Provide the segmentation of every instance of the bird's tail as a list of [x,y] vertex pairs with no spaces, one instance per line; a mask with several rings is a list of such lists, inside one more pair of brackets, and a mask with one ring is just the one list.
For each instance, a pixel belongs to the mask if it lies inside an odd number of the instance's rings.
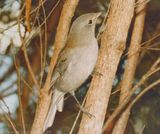
[[52,126],[53,122],[55,117],[56,111],[62,112],[63,108],[64,98],[64,93],[60,91],[59,91],[56,89],[55,89],[53,94],[52,99],[48,113],[44,124],[43,131],[44,132],[47,128]]

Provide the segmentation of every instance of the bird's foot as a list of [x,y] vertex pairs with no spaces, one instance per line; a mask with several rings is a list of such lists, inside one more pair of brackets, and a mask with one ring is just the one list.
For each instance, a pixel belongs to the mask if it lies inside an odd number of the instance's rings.
[[94,117],[94,118],[96,117],[92,114],[88,112],[88,110],[83,107],[84,106],[78,105],[81,111],[85,114],[90,118]]

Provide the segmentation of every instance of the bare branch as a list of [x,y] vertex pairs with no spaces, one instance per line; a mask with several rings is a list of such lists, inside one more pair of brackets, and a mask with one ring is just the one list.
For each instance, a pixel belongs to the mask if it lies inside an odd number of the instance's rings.
[[[144,23],[145,19],[146,12],[145,9],[146,5],[145,4],[141,4],[141,6],[138,6],[137,9],[137,15],[135,19],[134,26],[133,30],[132,35],[130,46],[128,53],[127,63],[125,69],[121,86],[121,91],[120,102],[119,102],[120,104],[123,103],[123,99],[128,95],[129,91],[130,93],[129,88],[130,90],[134,81],[134,77],[136,70],[139,58],[139,51],[141,47],[140,44],[142,39]],[[112,134],[123,134],[127,125],[128,119],[130,114],[130,110],[128,108],[127,110],[123,112],[123,113],[119,119],[116,123],[114,128]],[[142,1],[143,0],[139,0],[137,3],[139,2],[140,4]]]
[[122,103],[119,105],[108,119],[104,125],[104,131],[106,127],[107,128],[112,122],[113,121],[115,120],[117,116],[121,113],[128,104],[129,103],[132,96],[138,88],[142,85],[148,80],[151,75],[159,71],[160,69],[160,67],[157,67],[157,66],[160,62],[160,58],[158,58],[153,65],[149,70],[141,79],[135,86],[131,89],[126,98],[123,99],[123,103]]
[[36,111],[35,119],[34,120],[31,131],[31,134],[41,134],[42,132],[43,125],[47,114],[48,110],[50,104],[51,96],[48,92],[50,88],[51,81],[52,75],[53,70],[56,64],[58,56],[61,50],[64,46],[66,41],[68,32],[72,17],[73,17],[75,10],[76,7],[79,1],[80,0],[66,0],[62,10],[59,23],[57,28],[57,32],[54,44],[53,46],[55,47],[53,56],[52,56],[49,68],[49,71],[43,89],[41,89],[41,91],[38,104]]
[[21,75],[19,70],[19,66],[16,61],[15,56],[14,58],[14,62],[17,73],[17,76],[18,80],[17,78],[18,92],[19,103],[21,118],[23,130],[23,133],[26,134],[26,130],[25,126],[24,115],[22,103],[21,96]]
[[[125,45],[129,27],[133,16],[134,10],[135,0],[125,0],[127,1],[119,0],[111,0],[109,13],[108,16],[109,16],[106,23],[106,28],[103,34],[102,35],[101,42],[100,51],[95,73],[92,80],[89,90],[87,94],[87,98],[85,107],[87,107],[90,114],[94,115],[95,116],[91,118],[84,114],[83,115],[78,134],[101,134],[107,108],[109,99],[110,97],[112,86],[120,59],[121,56],[125,48]],[[124,9],[126,10],[121,10]],[[124,18],[126,19],[121,19]]]

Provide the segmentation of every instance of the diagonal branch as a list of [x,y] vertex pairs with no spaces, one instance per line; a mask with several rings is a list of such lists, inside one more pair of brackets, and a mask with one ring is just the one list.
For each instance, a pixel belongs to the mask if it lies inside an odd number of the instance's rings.
[[[139,54],[141,46],[140,46],[142,38],[143,33],[144,21],[145,21],[146,9],[145,11],[146,4],[141,4],[140,6],[136,8],[136,13],[137,13],[134,24],[130,46],[128,53],[127,63],[125,68],[125,72],[124,73],[122,82],[121,87],[120,104],[123,103],[123,99],[127,96],[130,91],[129,88],[130,90],[134,81],[134,77],[136,70],[139,58]],[[130,110],[128,108],[127,111],[124,111],[120,118],[116,123],[114,128],[112,134],[123,134],[127,125],[128,119],[130,114]],[[137,3],[143,2],[145,0],[139,0]]]
[[62,10],[59,23],[57,29],[57,31],[54,44],[54,53],[51,59],[50,63],[49,70],[44,86],[41,90],[40,92],[39,101],[37,107],[34,121],[32,126],[31,133],[32,134],[42,134],[42,130],[45,119],[48,111],[51,99],[51,95],[49,94],[48,94],[50,87],[52,77],[52,73],[56,64],[58,57],[59,54],[61,50],[64,46],[66,42],[67,36],[69,29],[70,24],[76,8],[79,1],[80,0],[66,0]]

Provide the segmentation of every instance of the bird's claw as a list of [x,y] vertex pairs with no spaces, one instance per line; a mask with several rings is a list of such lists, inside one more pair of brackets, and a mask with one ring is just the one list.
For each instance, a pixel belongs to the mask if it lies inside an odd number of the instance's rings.
[[85,114],[90,118],[94,117],[95,119],[95,116],[87,111],[84,107],[80,106],[79,106],[81,111]]

